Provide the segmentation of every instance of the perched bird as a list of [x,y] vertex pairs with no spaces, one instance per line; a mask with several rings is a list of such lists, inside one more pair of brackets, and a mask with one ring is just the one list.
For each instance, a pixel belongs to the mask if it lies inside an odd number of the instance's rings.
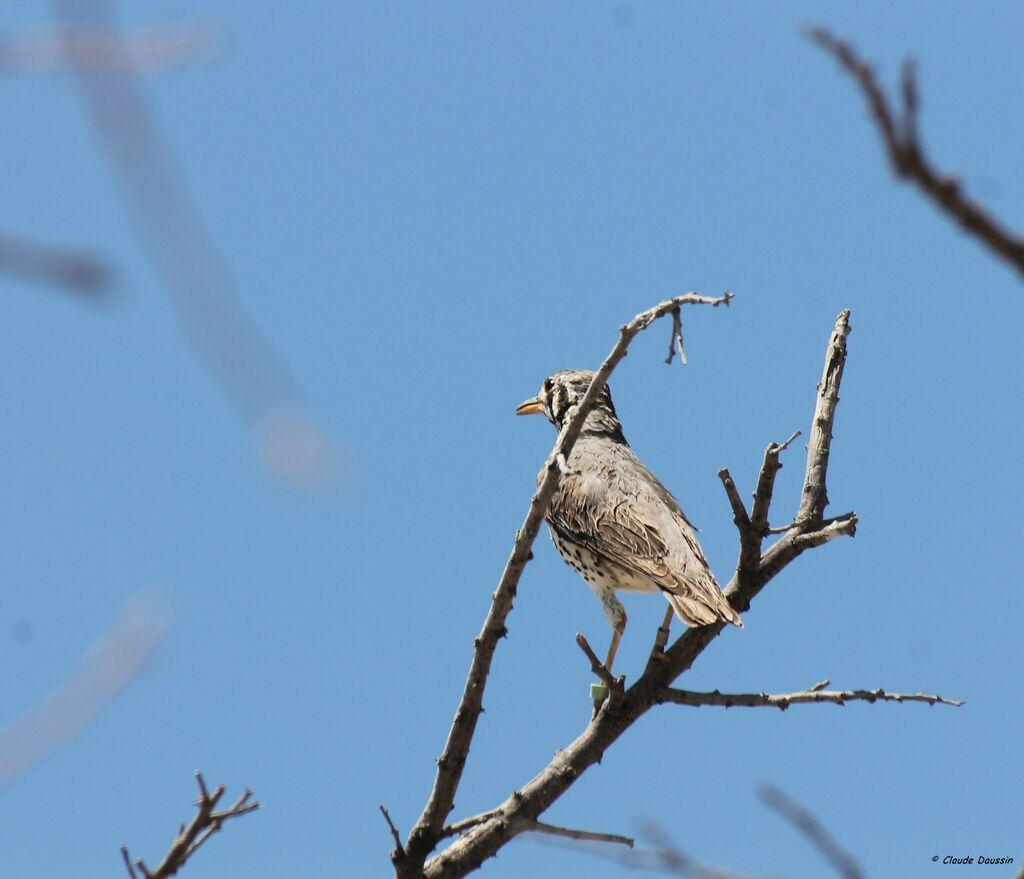
[[[609,671],[628,617],[615,591],[652,593],[660,591],[670,604],[662,628],[666,634],[673,613],[690,627],[703,626],[723,621],[742,627],[741,618],[725,598],[708,565],[692,528],[674,497],[639,460],[626,441],[609,392],[605,386],[588,415],[546,514],[553,542],[563,559],[581,575],[600,599],[613,634],[606,664]],[[545,379],[538,395],[517,406],[516,414],[544,414],[560,431],[586,393],[594,374],[583,370],[562,370]]]

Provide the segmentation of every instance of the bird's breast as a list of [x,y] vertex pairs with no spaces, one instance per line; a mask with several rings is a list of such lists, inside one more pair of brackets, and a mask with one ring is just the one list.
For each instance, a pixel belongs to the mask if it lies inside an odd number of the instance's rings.
[[562,559],[576,571],[598,595],[607,590],[616,591],[650,593],[658,591],[657,585],[648,577],[635,571],[631,571],[581,545],[575,543],[559,535],[552,529],[552,539]]

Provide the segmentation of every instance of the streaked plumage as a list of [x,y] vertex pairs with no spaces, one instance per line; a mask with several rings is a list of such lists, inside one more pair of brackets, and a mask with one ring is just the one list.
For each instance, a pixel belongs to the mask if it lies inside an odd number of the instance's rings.
[[[607,619],[615,632],[609,665],[627,617],[615,591],[663,592],[677,618],[692,627],[725,621],[742,627],[741,619],[722,594],[690,525],[675,498],[633,453],[624,436],[608,388],[603,389],[567,461],[571,473],[563,474],[546,516],[554,543],[563,559],[581,574],[602,601]],[[538,396],[519,405],[517,414],[544,414],[559,430],[594,378],[590,371],[564,370],[545,379]]]

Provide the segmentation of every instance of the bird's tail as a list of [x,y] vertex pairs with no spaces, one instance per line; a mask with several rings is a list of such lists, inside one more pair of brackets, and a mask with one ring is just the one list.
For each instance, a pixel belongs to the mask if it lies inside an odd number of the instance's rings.
[[715,585],[711,589],[698,591],[692,590],[676,592],[667,590],[664,594],[678,618],[691,627],[700,627],[723,621],[728,622],[738,627],[743,627],[743,622],[740,616]]

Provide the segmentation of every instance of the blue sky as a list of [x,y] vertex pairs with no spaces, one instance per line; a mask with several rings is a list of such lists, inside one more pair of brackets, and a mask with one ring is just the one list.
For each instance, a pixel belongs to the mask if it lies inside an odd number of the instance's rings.
[[[553,822],[626,834],[653,818],[693,857],[758,875],[821,876],[817,855],[755,798],[758,785],[771,781],[814,810],[871,875],[929,875],[932,854],[1012,855],[1020,861],[1021,738],[1019,444],[1020,280],[891,174],[854,85],[798,32],[817,22],[854,41],[890,86],[905,53],[919,58],[923,134],[931,155],[1012,226],[1024,230],[1019,6],[940,4],[446,3],[176,4],[146,0],[123,10],[125,25],[144,27],[201,18],[220,35],[215,57],[147,79],[146,90],[200,219],[227,269],[240,307],[288,370],[303,406],[336,446],[334,479],[318,493],[296,492],[260,467],[250,424],[192,346],[70,80],[60,74],[7,76],[0,84],[5,133],[0,145],[0,230],[95,251],[117,268],[117,295],[99,307],[5,277],[0,372],[4,587],[0,607],[1,724],[10,723],[58,685],[140,589],[168,608],[174,622],[141,676],[71,745],[0,792],[4,876],[117,876],[122,841],[153,865],[190,809],[196,767],[234,792],[252,785],[266,810],[227,829],[186,867],[187,876],[387,875],[390,841],[378,804],[406,831],[422,808],[478,630],[554,431],[512,412],[555,369],[597,366],[624,321],[672,293],[735,291],[733,307],[685,314],[689,366],[664,366],[667,325],[641,336],[611,382],[631,444],[681,500],[721,581],[735,564],[736,534],[716,470],[725,465],[748,496],[766,443],[808,427],[826,340],[837,312],[851,308],[853,329],[829,477],[832,511],[860,514],[859,534],[804,556],[758,597],[742,631],[725,632],[682,683],[694,689],[787,692],[816,683],[933,692],[968,700],[961,710],[909,705],[798,706],[786,712],[665,708],[650,713],[547,814]],[[498,654],[455,818],[492,806],[538,771],[587,722],[589,671],[573,640],[578,630],[603,650],[609,633],[598,602],[542,535]],[[519,839],[485,867],[486,876],[622,875],[622,867],[576,852]],[[618,670],[637,675],[664,608],[659,599],[634,597]],[[4,38],[49,24],[47,4],[14,0],[0,10]],[[774,523],[795,510],[804,452],[791,448],[779,477]]]

